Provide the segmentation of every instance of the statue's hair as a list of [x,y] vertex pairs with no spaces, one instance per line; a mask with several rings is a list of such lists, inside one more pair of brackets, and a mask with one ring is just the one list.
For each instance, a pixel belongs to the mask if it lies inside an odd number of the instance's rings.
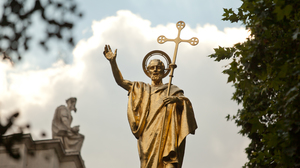
[[152,59],[149,63],[147,67],[148,70],[149,68],[149,67],[152,61],[158,61],[161,67],[163,67],[163,71],[165,69],[165,65],[164,64],[160,59]]
[[76,103],[77,99],[78,98],[72,97],[71,97],[65,101],[67,102],[65,103],[68,103],[68,101],[75,101]]

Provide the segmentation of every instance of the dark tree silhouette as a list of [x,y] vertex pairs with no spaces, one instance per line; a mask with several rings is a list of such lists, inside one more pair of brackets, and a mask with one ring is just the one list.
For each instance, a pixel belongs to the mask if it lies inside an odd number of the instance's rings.
[[26,52],[30,48],[29,41],[33,38],[28,34],[28,30],[32,27],[33,20],[33,16],[39,15],[41,23],[45,25],[46,29],[44,31],[46,37],[38,42],[45,50],[49,49],[47,42],[51,39],[57,39],[63,41],[72,46],[74,46],[74,39],[71,31],[77,18],[82,17],[82,13],[77,9],[76,1],[72,0],[34,0],[36,1],[28,0],[4,0],[2,8],[2,15],[0,19],[0,55],[3,55],[4,59],[16,60],[20,60],[22,57],[21,53]]

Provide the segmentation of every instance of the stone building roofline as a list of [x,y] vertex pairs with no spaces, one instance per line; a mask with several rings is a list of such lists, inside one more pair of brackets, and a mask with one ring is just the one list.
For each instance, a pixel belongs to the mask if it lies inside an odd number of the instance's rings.
[[[85,168],[84,162],[81,156],[80,152],[66,152],[61,141],[58,139],[54,139],[38,140],[34,141],[32,138],[31,134],[23,134],[21,142],[15,142],[16,146],[18,144],[23,144],[26,146],[28,153],[33,153],[33,155],[35,151],[42,150],[54,149],[61,163],[66,162],[71,162],[75,163],[76,167],[77,168]],[[5,141],[9,141],[9,140],[12,136],[13,135],[9,135],[5,136],[2,136],[3,140]],[[6,149],[2,148],[0,150],[4,150]],[[0,151],[0,152],[4,152],[2,151]]]

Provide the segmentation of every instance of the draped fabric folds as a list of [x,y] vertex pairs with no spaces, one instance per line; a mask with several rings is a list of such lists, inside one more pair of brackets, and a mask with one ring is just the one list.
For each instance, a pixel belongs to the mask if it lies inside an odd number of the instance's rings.
[[57,108],[55,111],[54,117],[52,121],[52,138],[55,139],[60,139],[62,142],[67,152],[68,151],[75,151],[79,152],[81,149],[84,139],[84,135],[77,133],[72,132],[71,129],[71,124],[73,119],[71,115],[71,112],[66,106],[62,105],[58,107]]
[[[132,87],[129,92],[128,107],[127,111],[129,124],[133,134],[138,140],[138,147],[141,164],[141,168],[156,168],[159,164],[159,168],[163,168],[166,163],[172,163],[178,166],[176,167],[181,167],[184,153],[185,143],[185,139],[188,134],[194,134],[197,127],[192,106],[188,98],[184,97],[183,91],[174,85],[171,85],[170,96],[176,96],[181,100],[181,104],[174,103],[167,106],[167,107],[163,105],[163,100],[167,95],[167,85],[163,85],[159,87],[154,87],[148,84],[141,82],[134,82]],[[165,125],[163,131],[163,123],[165,115],[167,113]],[[165,137],[161,143],[161,136]],[[158,150],[160,145],[162,150]],[[161,154],[163,158],[161,162],[161,158]]]

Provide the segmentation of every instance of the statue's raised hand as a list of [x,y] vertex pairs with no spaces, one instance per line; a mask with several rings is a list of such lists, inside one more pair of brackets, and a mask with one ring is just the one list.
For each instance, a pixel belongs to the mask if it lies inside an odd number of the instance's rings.
[[116,58],[117,54],[117,50],[116,48],[115,53],[113,53],[109,45],[105,45],[103,53],[106,58],[110,61],[114,60]]

